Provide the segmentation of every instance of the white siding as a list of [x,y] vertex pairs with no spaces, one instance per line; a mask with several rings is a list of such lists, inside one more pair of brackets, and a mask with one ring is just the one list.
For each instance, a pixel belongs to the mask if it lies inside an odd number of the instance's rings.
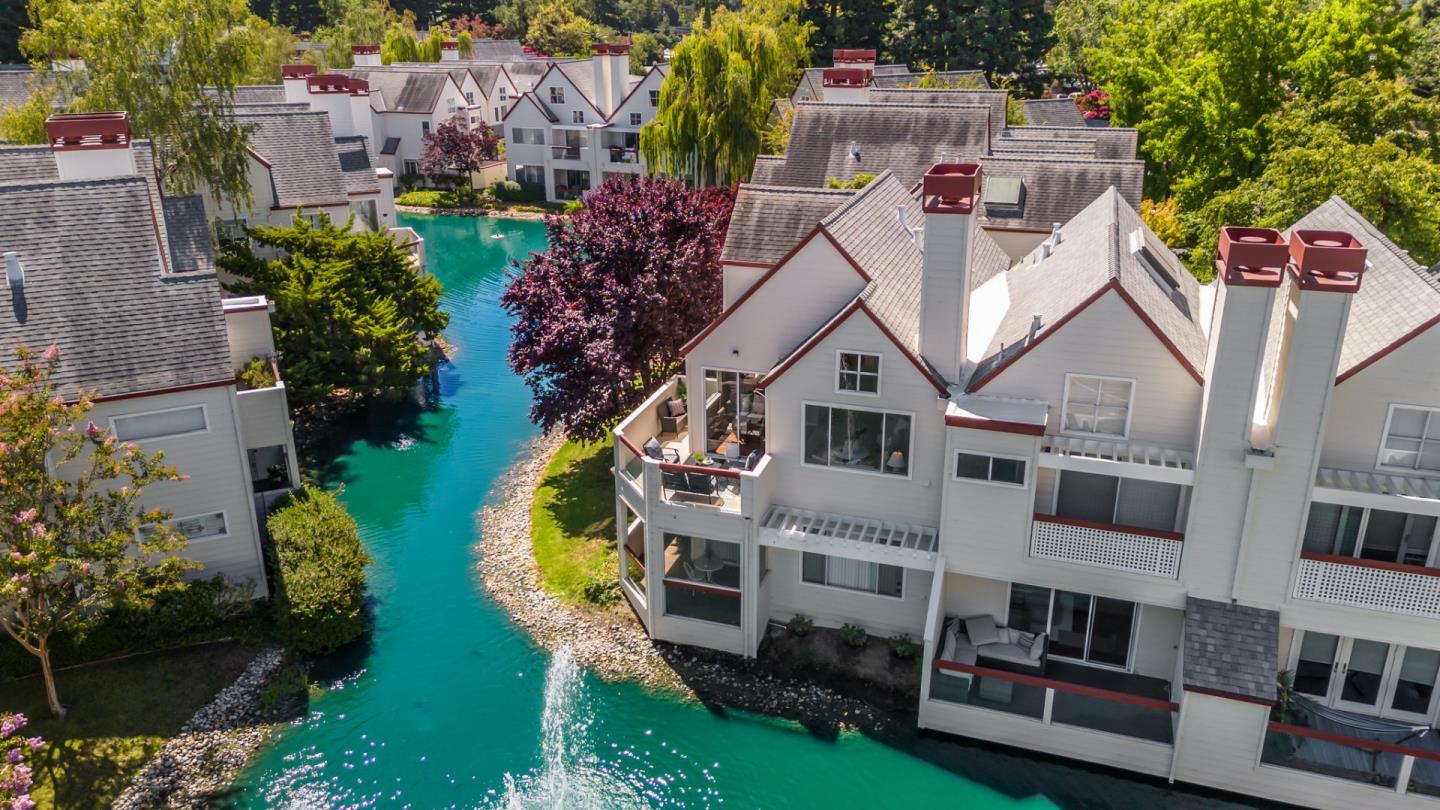
[[[1335,387],[1320,462],[1321,466],[1355,470],[1375,470],[1389,405],[1393,403],[1440,407],[1440,374],[1416,372],[1432,367],[1440,352],[1440,329],[1432,328]],[[1439,478],[1440,473],[1427,473]]]
[[769,617],[783,622],[796,614],[803,614],[820,626],[837,628],[848,622],[863,627],[873,635],[885,637],[898,633],[906,633],[918,641],[923,635],[929,592],[933,576],[930,572],[913,569],[905,569],[901,598],[864,593],[801,581],[801,552],[771,547],[768,552],[770,570]]

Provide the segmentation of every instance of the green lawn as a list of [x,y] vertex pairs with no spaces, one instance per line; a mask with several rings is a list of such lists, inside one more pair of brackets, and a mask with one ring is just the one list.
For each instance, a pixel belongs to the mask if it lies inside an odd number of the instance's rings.
[[535,556],[545,587],[570,602],[585,603],[585,583],[592,581],[614,582],[618,578],[615,533],[614,483],[610,469],[614,461],[611,440],[587,444],[569,441],[559,449],[546,467],[532,505],[532,540]]
[[31,720],[24,733],[43,737],[47,745],[37,753],[34,798],[42,808],[106,808],[150,756],[198,710],[241,673],[259,649],[237,643],[223,642],[188,648],[143,654],[123,660],[79,667],[57,673],[60,700],[70,708],[65,720],[50,718],[39,676],[4,683],[0,711],[20,711]]

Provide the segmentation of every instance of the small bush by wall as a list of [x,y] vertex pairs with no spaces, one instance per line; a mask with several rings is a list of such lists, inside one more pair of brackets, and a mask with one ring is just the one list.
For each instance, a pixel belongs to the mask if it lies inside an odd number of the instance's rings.
[[272,570],[275,580],[272,604],[279,637],[291,650],[305,654],[331,651],[361,636],[369,626],[364,603],[364,568],[370,561],[362,548],[356,523],[332,493],[309,487],[292,495],[288,502],[270,516],[267,524],[271,538]]
[[414,190],[405,192],[397,196],[395,201],[397,205],[437,208],[455,208],[457,204],[455,193],[451,191],[429,190]]

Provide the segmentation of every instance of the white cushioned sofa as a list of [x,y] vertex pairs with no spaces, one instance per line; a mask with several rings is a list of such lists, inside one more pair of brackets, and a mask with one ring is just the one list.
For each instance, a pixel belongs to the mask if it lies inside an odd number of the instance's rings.
[[999,668],[1031,674],[1043,674],[1046,660],[1047,637],[1045,633],[1035,634],[1012,628],[998,626],[989,614],[961,619],[948,619],[943,634],[942,660],[975,666],[987,666],[1002,664]]

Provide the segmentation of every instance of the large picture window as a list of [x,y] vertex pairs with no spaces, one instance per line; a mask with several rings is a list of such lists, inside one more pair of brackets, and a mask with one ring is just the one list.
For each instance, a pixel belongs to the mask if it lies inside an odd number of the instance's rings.
[[1440,471],[1440,412],[1434,409],[1397,405],[1391,405],[1377,466],[1413,470]]
[[843,408],[807,403],[804,407],[804,464],[903,476],[908,476],[911,453],[911,416],[907,414],[852,408]]
[[1049,633],[1048,652],[1051,656],[1102,666],[1128,669],[1137,610],[1134,602],[1016,583],[1011,588],[1008,626],[1033,633]]
[[139,441],[172,437],[202,432],[208,429],[205,407],[200,404],[186,407],[112,417],[111,423],[113,432],[120,441]]
[[897,598],[903,597],[903,568],[894,566],[815,553],[803,552],[802,557],[802,582],[817,584]]
[[1134,385],[1133,381],[1125,379],[1067,374],[1066,378],[1063,429],[1068,432],[1124,438],[1128,436],[1130,411]]

